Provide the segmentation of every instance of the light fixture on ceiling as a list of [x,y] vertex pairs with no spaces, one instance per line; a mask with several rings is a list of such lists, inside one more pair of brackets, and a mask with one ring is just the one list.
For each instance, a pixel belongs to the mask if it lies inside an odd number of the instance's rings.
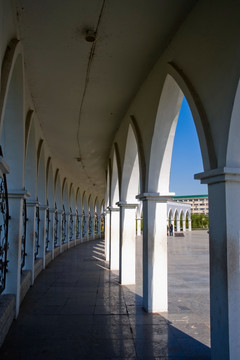
[[85,40],[88,42],[94,42],[96,39],[96,32],[95,32],[92,30],[87,30],[85,36]]

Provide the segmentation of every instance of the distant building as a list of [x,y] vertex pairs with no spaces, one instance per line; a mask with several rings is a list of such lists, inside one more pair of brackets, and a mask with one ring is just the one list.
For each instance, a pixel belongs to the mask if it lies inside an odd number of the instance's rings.
[[174,200],[174,201],[184,203],[192,205],[191,206],[191,212],[194,214],[203,214],[201,213],[208,215],[209,211],[208,199],[208,195],[189,195],[185,196],[175,196],[171,198]]

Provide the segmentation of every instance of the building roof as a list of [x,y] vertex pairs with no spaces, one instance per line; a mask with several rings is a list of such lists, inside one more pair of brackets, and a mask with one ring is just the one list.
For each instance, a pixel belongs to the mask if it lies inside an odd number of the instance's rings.
[[171,197],[174,199],[186,199],[190,198],[188,199],[195,198],[203,198],[207,197],[208,199],[208,195],[207,194],[205,195],[192,195],[176,196]]

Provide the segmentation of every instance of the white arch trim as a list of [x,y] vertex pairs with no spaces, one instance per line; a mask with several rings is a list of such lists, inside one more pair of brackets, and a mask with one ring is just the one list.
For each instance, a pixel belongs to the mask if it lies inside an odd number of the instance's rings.
[[0,104],[0,125],[2,129],[3,118],[4,116],[8,92],[12,76],[16,61],[19,55],[22,55],[22,47],[20,41],[16,39],[13,39],[9,44],[5,53],[5,54],[2,65],[1,78]]
[[239,80],[234,101],[233,110],[232,110],[230,126],[228,139],[227,154],[226,162],[226,166],[230,168],[240,168],[239,146],[240,123],[240,78]]

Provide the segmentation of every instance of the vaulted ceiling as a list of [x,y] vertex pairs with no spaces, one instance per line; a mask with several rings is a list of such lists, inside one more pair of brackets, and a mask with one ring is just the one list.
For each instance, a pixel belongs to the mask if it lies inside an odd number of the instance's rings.
[[[105,173],[109,152],[116,132],[123,116],[132,98],[158,58],[171,40],[180,25],[194,5],[197,0],[51,0],[18,0],[18,14],[20,33],[24,50],[27,81],[36,112],[49,148],[59,168],[63,168],[72,179],[90,190],[104,195],[105,187]],[[96,42],[87,42],[85,37],[87,29],[96,33]]]

